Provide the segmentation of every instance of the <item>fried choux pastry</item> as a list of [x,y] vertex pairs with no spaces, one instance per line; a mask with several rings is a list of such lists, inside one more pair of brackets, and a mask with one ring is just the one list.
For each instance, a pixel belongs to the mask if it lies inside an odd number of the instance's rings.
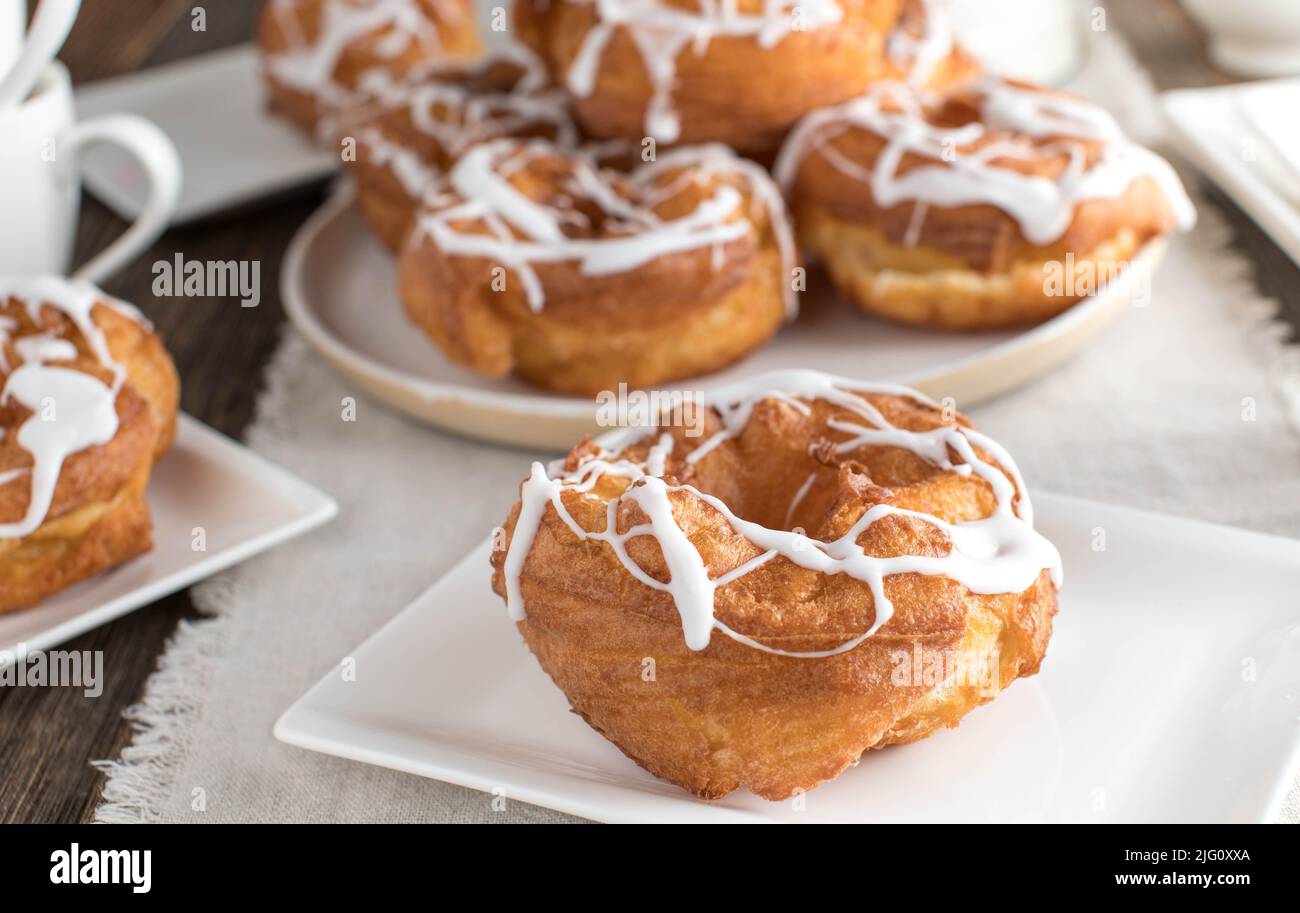
[[551,67],[555,80],[570,90],[579,122],[591,136],[641,143],[647,136],[662,144],[720,142],[749,154],[772,152],[786,131],[806,112],[855,97],[885,71],[884,40],[898,17],[900,0],[738,0],[730,5],[694,0],[521,0],[515,5],[515,34],[534,45]]
[[398,250],[425,191],[468,149],[481,142],[504,137],[542,137],[564,148],[576,148],[579,139],[564,92],[548,85],[546,71],[541,61],[522,44],[507,44],[470,66],[439,64],[393,85],[373,85],[368,101],[338,116],[338,134],[355,142],[355,160],[347,163],[356,180],[358,206],[372,228],[391,250]]
[[540,388],[587,395],[626,384],[641,387],[718,370],[766,342],[795,310],[793,243],[779,191],[762,168],[720,146],[682,147],[624,174],[599,167],[586,153],[562,150],[544,141],[500,140],[475,146],[461,156],[419,212],[399,258],[399,291],[408,314],[454,362],[491,378],[515,375]]
[[324,118],[361,101],[360,91],[366,79],[395,80],[432,61],[471,57],[482,51],[471,0],[267,0],[260,17],[257,40],[267,91],[268,108],[304,130],[315,134]]
[[774,170],[787,192],[804,251],[822,263],[841,292],[871,314],[926,327],[966,330],[990,329],[1037,322],[1060,313],[1122,272],[1150,240],[1195,223],[1195,211],[1173,169],[1156,154],[1126,139],[1109,113],[1089,102],[1055,91],[989,76],[938,96],[895,82],[879,84],[858,100],[811,114],[790,134]]
[[135,308],[110,298],[86,283],[50,277],[0,279],[0,461],[0,614],[28,607],[65,588],[151,549],[151,521],[145,492],[152,468],[171,443],[176,423],[179,391],[175,367],[156,334]]
[[915,741],[959,720],[1017,678],[1035,673],[1044,659],[1061,581],[1060,554],[1034,527],[1030,499],[1010,455],[964,420],[905,388],[846,380],[810,371],[769,374],[709,395],[701,425],[688,421],[620,432],[603,446],[585,440],[550,470],[535,462],[492,557],[494,591],[503,597],[527,646],[579,715],[642,767],[702,798],[717,798],[742,787],[776,801],[838,776],[868,749]]
[[884,78],[907,82],[911,85],[936,90],[946,90],[973,80],[982,74],[977,59],[958,44],[952,28],[947,0],[904,0],[898,21],[887,39]]

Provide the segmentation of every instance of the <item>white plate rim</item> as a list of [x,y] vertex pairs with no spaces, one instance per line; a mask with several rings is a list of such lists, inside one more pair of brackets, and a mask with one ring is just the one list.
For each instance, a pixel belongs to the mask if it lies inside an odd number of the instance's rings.
[[[20,643],[29,651],[44,650],[123,616],[322,525],[334,518],[338,511],[337,501],[287,470],[187,414],[178,415],[177,438],[191,440],[217,460],[237,462],[252,468],[299,508],[299,515],[293,520],[253,536],[99,605],[90,608],[33,636],[24,637]],[[0,644],[0,650],[16,651],[19,644]]]
[[[309,343],[334,363],[359,376],[371,378],[385,386],[400,388],[429,403],[446,402],[466,404],[523,416],[565,421],[593,420],[593,400],[547,394],[480,390],[422,378],[388,366],[349,346],[318,318],[303,287],[304,263],[316,238],[355,203],[355,185],[346,179],[303,224],[288,247],[281,272],[281,295],[288,318]],[[1050,341],[1069,336],[1076,329],[1091,322],[1116,305],[1111,295],[1099,294],[1079,302],[1061,314],[975,354],[956,359],[939,368],[875,379],[917,386],[922,385],[928,377],[950,375],[1032,350]],[[1155,239],[1142,249],[1132,262],[1157,265],[1167,245],[1167,239]]]
[[[487,793],[501,782],[501,778],[472,770],[471,764],[483,769],[507,769],[501,762],[454,750],[438,743],[424,742],[426,748],[432,748],[429,758],[419,763],[405,763],[397,756],[316,734],[301,723],[304,718],[321,717],[309,705],[313,696],[329,682],[334,673],[328,673],[280,715],[273,727],[273,737],[284,744],[318,753],[394,770]],[[548,790],[524,784],[512,784],[511,799],[604,823],[637,823],[640,819],[609,814],[609,806],[598,801],[599,796],[613,793],[622,796],[628,791],[625,787],[582,781],[588,799],[579,793]],[[480,557],[486,541],[477,545],[400,611],[381,625],[347,654],[354,656],[381,639],[446,578]],[[702,814],[688,816],[679,820],[699,822],[773,823],[761,815],[695,800]],[[549,782],[569,782],[575,778],[553,772],[530,770],[531,775]],[[689,803],[691,798],[683,794],[682,798]]]

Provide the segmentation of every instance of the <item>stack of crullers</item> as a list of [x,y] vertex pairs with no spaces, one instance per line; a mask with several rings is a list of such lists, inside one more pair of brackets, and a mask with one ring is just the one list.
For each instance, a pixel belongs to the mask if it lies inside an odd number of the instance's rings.
[[259,35],[271,108],[338,146],[356,174],[360,208],[381,240],[398,254],[401,297],[409,315],[453,362],[490,377],[515,375],[543,389],[586,395],[624,383],[642,387],[716,371],[764,345],[797,311],[805,280],[801,256],[820,263],[842,295],[872,315],[940,330],[982,330],[1041,321],[1066,309],[1125,265],[1153,239],[1191,223],[1194,211],[1169,164],[1126,138],[1104,109],[1057,91],[988,75],[955,43],[938,0],[525,0],[490,11],[490,42],[481,41],[471,0],[268,0]]

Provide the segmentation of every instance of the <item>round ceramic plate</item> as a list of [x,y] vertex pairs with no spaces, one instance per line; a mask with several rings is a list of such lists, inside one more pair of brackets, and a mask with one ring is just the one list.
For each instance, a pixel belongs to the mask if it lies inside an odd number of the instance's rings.
[[[343,375],[380,400],[423,422],[481,439],[522,446],[567,449],[584,433],[597,431],[594,401],[545,393],[514,380],[484,378],[451,363],[405,315],[397,296],[395,257],[372,236],[355,206],[350,188],[345,187],[305,223],[292,242],[283,268],[282,289],[286,310],[297,328]],[[903,382],[937,398],[951,396],[962,409],[1022,384],[1061,363],[1133,302],[1164,251],[1164,242],[1154,242],[1105,289],[1052,320],[1027,330],[972,334],[927,331],[870,319],[825,289],[803,294],[800,317],[766,346],[723,372],[673,383],[672,388],[701,392],[765,371],[811,367],[848,377]]]

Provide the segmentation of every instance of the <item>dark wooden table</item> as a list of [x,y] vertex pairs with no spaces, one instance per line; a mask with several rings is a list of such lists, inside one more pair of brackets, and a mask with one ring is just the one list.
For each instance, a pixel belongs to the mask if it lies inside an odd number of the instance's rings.
[[[251,419],[264,365],[281,337],[283,318],[277,283],[282,255],[293,232],[321,200],[319,186],[255,212],[226,216],[167,233],[153,248],[107,285],[107,290],[139,305],[164,333],[182,376],[182,409],[226,433],[238,437]],[[65,649],[104,651],[103,695],[91,700],[72,688],[0,688],[0,822],[63,822],[89,820],[98,801],[103,779],[88,765],[90,759],[115,758],[132,737],[122,712],[135,701],[178,622],[198,618],[187,593],[179,593],[74,640]],[[78,83],[159,64],[245,41],[250,34],[260,0],[225,0],[206,4],[207,31],[193,31],[188,0],[84,0],[83,12],[61,56]],[[1109,24],[1127,37],[1161,88],[1206,85],[1229,80],[1206,64],[1199,37],[1173,0],[1112,3]],[[243,310],[234,299],[156,298],[152,292],[151,264],[181,252],[189,259],[260,260],[263,290],[260,307]],[[1235,244],[1253,260],[1260,288],[1283,301],[1284,315],[1294,328],[1300,328],[1300,270],[1246,217],[1213,188],[1207,188],[1213,204],[1223,209],[1235,230]],[[122,229],[121,222],[97,202],[86,199],[78,239],[78,259],[82,261]]]

